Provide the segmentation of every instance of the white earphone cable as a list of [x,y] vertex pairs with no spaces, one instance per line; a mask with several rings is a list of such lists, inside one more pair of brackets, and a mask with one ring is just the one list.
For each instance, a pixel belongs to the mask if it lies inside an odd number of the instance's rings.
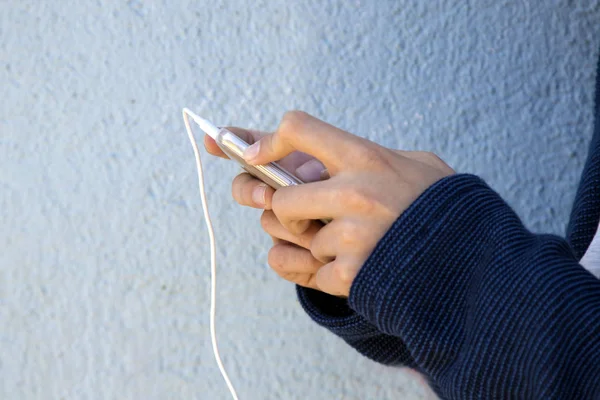
[[216,315],[216,246],[213,228],[208,209],[204,184],[202,165],[199,150],[189,122],[189,110],[183,109],[183,118],[188,135],[194,151],[198,176],[199,186],[203,210],[208,230],[210,241],[211,265],[211,286],[210,327],[211,339],[214,355],[220,371],[225,381],[234,400],[239,400],[236,391],[230,380],[222,362],[219,352],[217,343],[215,323]]

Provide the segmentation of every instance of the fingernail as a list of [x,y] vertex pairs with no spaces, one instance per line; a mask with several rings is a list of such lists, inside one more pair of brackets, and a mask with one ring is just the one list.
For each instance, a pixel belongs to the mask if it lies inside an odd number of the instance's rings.
[[266,185],[267,184],[261,184],[254,188],[254,189],[252,193],[252,199],[255,204],[259,206],[264,207],[265,203]]
[[253,144],[246,149],[243,154],[243,158],[247,161],[251,161],[258,155],[260,143],[259,141]]
[[315,181],[320,180],[320,174],[323,168],[323,166],[318,160],[314,159],[307,162],[301,166],[296,169],[296,175],[305,182],[311,182]]

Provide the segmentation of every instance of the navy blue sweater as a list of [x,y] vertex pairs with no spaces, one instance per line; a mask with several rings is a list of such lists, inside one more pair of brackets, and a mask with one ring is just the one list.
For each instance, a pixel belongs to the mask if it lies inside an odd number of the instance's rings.
[[596,85],[594,135],[574,205],[566,238],[530,232],[498,194],[475,175],[459,174],[445,178],[428,189],[397,220],[376,247],[354,281],[347,301],[317,291],[298,287],[300,302],[311,318],[340,337],[362,354],[380,363],[412,367],[427,376],[432,387],[442,399],[600,399],[600,281],[578,263],[596,232],[600,216],[600,69]]

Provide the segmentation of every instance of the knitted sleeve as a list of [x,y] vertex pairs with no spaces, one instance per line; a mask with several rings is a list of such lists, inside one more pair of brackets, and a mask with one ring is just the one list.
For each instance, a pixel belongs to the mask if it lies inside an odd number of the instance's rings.
[[347,302],[304,289],[298,289],[300,301],[313,319],[341,337],[363,354],[378,361],[409,364],[428,376],[433,388],[442,398],[455,399],[507,398],[562,399],[600,399],[600,281],[579,265],[573,250],[564,239],[550,235],[537,235],[529,232],[501,197],[476,176],[463,174],[445,178],[428,189],[405,211],[381,240],[355,279]]
[[304,309],[315,322],[339,336],[362,354],[377,362],[388,365],[405,366],[418,369],[402,340],[398,337],[381,333],[377,327],[358,314],[348,306],[347,300],[336,297],[314,290],[297,286],[297,291],[300,302]]

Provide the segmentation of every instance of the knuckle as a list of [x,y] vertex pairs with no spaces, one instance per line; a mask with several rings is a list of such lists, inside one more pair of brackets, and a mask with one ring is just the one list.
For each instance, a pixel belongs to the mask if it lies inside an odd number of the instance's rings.
[[279,130],[280,135],[284,137],[297,131],[307,122],[308,118],[308,114],[302,111],[296,110],[288,111],[283,115]]
[[352,269],[348,266],[344,264],[339,262],[335,262],[332,267],[333,267],[333,274],[335,278],[341,283],[345,285],[352,283],[354,276]]
[[260,223],[263,230],[268,233],[269,232],[271,227],[272,227],[272,213],[271,213],[267,211],[263,212],[260,218]]
[[264,208],[266,210],[271,210],[272,208],[272,198],[274,190],[269,186],[267,185],[265,188],[264,199],[265,203]]
[[242,205],[248,205],[253,203],[251,199],[253,189],[257,181],[247,173],[241,173],[235,177],[232,183],[231,194],[235,201]]
[[204,140],[203,145],[206,152],[212,155],[215,155],[216,153],[216,151],[211,147],[207,144],[206,140]]
[[310,287],[311,281],[311,275],[309,274],[299,274],[301,275],[297,275],[293,281],[299,285],[305,287]]
[[318,232],[321,228],[321,226],[315,222],[313,220],[310,224],[309,228],[298,237],[299,238],[301,247],[303,247],[307,249],[310,249],[312,242],[318,233]]
[[314,236],[311,241],[309,246],[309,250],[313,257],[313,258],[322,262],[327,262],[329,261],[326,256],[325,258],[323,245],[324,243],[322,239],[319,235]]
[[289,231],[296,236],[299,236],[306,232],[306,231],[310,225],[310,221],[308,220],[294,220],[287,223]]
[[282,203],[281,194],[281,190],[276,190],[271,199],[271,208],[276,215],[281,208]]
[[425,156],[431,163],[434,166],[445,173],[452,173],[454,172],[443,159],[436,154],[431,152],[427,152],[426,151]]
[[362,165],[373,167],[378,167],[384,162],[384,158],[378,148],[370,144],[365,145],[361,145],[354,151],[353,158]]
[[286,193],[285,188],[283,188],[274,191],[271,197],[270,201],[270,205],[271,209],[280,221],[286,220],[286,204],[289,200],[286,200]]
[[359,187],[353,186],[354,187],[349,187],[338,192],[339,197],[338,201],[346,208],[351,210],[358,211],[366,213],[371,212],[375,206],[375,202],[373,198],[369,195],[363,189]]
[[356,223],[350,222],[345,222],[343,226],[340,234],[340,238],[341,244],[346,245],[353,245],[361,241],[361,231]]
[[281,246],[275,245],[269,250],[267,260],[268,258],[268,263],[271,268],[275,270],[281,270],[282,266],[285,265],[285,253]]
[[239,203],[241,203],[241,194],[243,186],[243,174],[239,174],[241,175],[236,176],[233,181],[231,187],[231,194],[235,201]]

